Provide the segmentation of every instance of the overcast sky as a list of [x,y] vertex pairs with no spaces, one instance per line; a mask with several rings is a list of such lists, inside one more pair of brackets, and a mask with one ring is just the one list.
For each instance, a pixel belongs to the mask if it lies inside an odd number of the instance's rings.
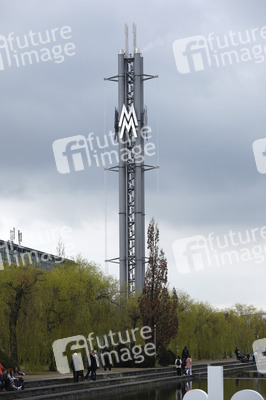
[[[118,267],[112,264],[106,265],[104,259],[118,257],[118,174],[104,171],[103,166],[97,167],[95,162],[81,170],[63,174],[58,171],[52,145],[56,140],[79,135],[87,137],[91,131],[101,140],[113,129],[114,109],[117,105],[117,84],[103,79],[117,74],[117,54],[124,45],[124,23],[128,22],[130,30],[129,41],[131,50],[131,23],[137,24],[137,45],[144,57],[145,74],[159,74],[159,78],[145,82],[145,103],[148,108],[148,122],[152,130],[151,141],[156,147],[155,155],[146,158],[147,164],[160,165],[160,169],[146,173],[146,226],[153,216],[158,223],[160,231],[160,246],[165,250],[169,269],[169,285],[188,292],[192,297],[219,306],[229,306],[239,302],[261,307],[266,311],[265,296],[266,256],[264,252],[259,260],[253,254],[265,251],[266,237],[259,235],[259,229],[266,225],[266,176],[257,171],[252,145],[255,140],[266,137],[266,61],[252,57],[252,47],[258,45],[263,49],[266,44],[266,35],[259,35],[259,29],[266,25],[266,5],[264,1],[200,0],[109,1],[71,0],[0,0],[0,47],[1,147],[0,168],[1,174],[0,197],[1,202],[0,239],[9,240],[9,230],[14,227],[23,231],[23,245],[54,253],[61,235],[68,257],[78,254],[101,265],[102,270],[118,277]],[[195,36],[206,38],[211,33],[222,38],[231,31],[244,33],[259,27],[250,43],[237,46],[237,36],[226,50],[217,49],[201,69],[201,49],[194,59],[196,65],[186,73],[181,73],[177,67],[187,60],[185,53],[175,60],[173,49],[174,40],[186,39],[177,43],[180,48]],[[219,262],[214,265],[213,260],[217,254],[217,245],[210,257],[210,241],[196,252],[192,237],[200,235],[206,237],[213,232],[213,237],[222,238],[230,232],[249,232],[259,227],[246,245],[234,244],[218,250]],[[214,55],[227,50],[237,50],[242,58],[218,67],[214,63]],[[71,55],[65,55],[64,62],[55,62],[51,54],[53,46],[73,43]],[[40,61],[17,66],[23,52],[33,50],[45,55]],[[24,38],[31,31],[36,34],[34,44],[28,39],[29,48],[14,48],[16,41],[3,39],[18,37],[22,47]],[[221,252],[236,250],[243,255],[240,262],[226,263]],[[50,32],[50,43],[44,44],[37,43],[38,33]],[[65,26],[72,28],[66,33],[60,37],[60,29]],[[177,239],[186,239],[178,242],[175,258],[173,244]],[[55,28],[55,43],[52,39],[51,30]],[[182,260],[188,266],[183,269]],[[185,259],[189,247],[190,255]]]

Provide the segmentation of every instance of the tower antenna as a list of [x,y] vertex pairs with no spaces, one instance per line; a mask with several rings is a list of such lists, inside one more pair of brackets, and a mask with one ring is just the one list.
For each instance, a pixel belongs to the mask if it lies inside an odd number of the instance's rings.
[[12,243],[15,239],[15,228],[14,226],[13,230],[10,230],[10,240]]
[[18,239],[19,245],[21,245],[22,239],[22,231],[18,230]]
[[133,42],[133,50],[135,54],[136,51],[136,25],[134,22],[132,25]]
[[124,28],[125,40],[125,54],[127,58],[128,55],[128,25],[126,24],[124,24]]

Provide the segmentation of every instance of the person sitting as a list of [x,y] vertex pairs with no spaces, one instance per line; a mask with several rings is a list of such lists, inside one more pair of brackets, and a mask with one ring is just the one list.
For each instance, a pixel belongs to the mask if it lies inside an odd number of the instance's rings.
[[24,374],[26,373],[19,371],[19,370],[17,366],[16,365],[13,371],[13,376],[15,379],[17,383],[17,386],[22,386],[22,389],[24,389],[24,379],[21,377],[26,375]]
[[22,386],[18,385],[18,384],[16,380],[13,376],[13,369],[11,368],[7,368],[4,373],[6,386],[6,390],[11,391],[17,390],[21,390],[22,388]]
[[2,384],[3,384],[2,388],[3,386],[3,390],[4,392],[7,388],[8,389],[10,381],[10,378],[9,380],[8,375],[9,371],[7,369],[3,369],[3,375],[1,376],[3,376],[2,380],[3,378]]
[[9,390],[21,390],[22,388],[22,386],[17,386],[17,383],[15,378],[13,377],[11,377],[10,381]]
[[13,376],[12,377],[13,369],[12,368],[8,368],[6,371],[6,375],[8,380],[10,381],[10,380]]

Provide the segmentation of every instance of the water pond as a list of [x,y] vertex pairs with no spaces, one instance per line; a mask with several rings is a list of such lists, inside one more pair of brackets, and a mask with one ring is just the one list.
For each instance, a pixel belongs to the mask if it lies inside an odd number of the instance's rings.
[[[190,381],[178,383],[176,382],[170,383],[160,387],[160,388],[149,391],[138,392],[137,394],[117,395],[115,400],[182,400],[186,392],[192,389],[201,389],[207,392],[207,380],[200,380],[198,381]],[[224,377],[224,400],[230,400],[233,395],[237,392],[246,389],[251,389],[256,391],[262,395],[266,400],[266,376],[258,373],[255,368],[244,372],[237,373]]]

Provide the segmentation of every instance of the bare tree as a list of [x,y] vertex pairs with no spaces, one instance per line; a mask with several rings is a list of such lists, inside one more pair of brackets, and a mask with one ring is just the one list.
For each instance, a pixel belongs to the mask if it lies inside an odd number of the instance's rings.
[[57,257],[58,256],[62,258],[65,258],[65,246],[63,242],[61,236],[60,238],[57,245],[56,250]]

